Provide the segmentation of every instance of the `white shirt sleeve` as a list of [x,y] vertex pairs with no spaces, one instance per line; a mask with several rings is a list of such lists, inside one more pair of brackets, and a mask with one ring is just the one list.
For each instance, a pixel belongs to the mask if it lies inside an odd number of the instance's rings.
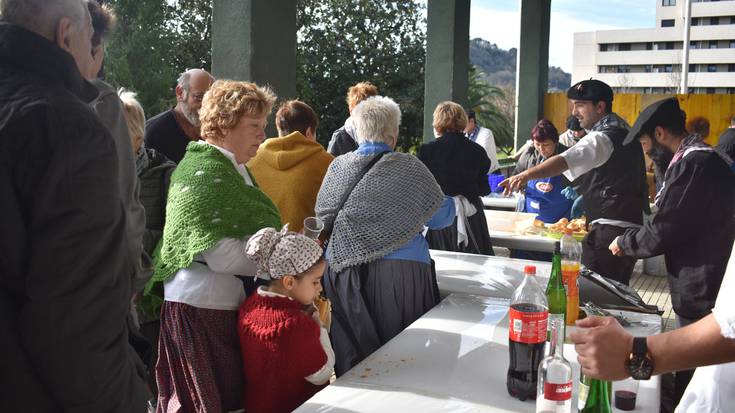
[[[735,254],[732,254],[728,264],[727,269],[720,288],[714,309],[712,311],[715,318],[720,327],[722,336],[729,339],[735,339],[735,302],[732,298],[735,293]],[[735,245],[733,249],[735,253]]]
[[491,163],[488,173],[489,173],[499,168],[499,163],[497,159],[497,149],[493,133],[490,129],[481,127],[479,131],[476,139],[476,143],[480,144],[484,148]]
[[231,275],[255,275],[257,271],[257,264],[247,258],[244,252],[249,236],[242,239],[226,238],[221,240],[213,247],[208,250],[201,253],[209,268],[216,273]]
[[335,357],[327,331],[324,327],[320,327],[320,337],[319,339],[323,349],[327,357],[327,361],[317,372],[305,377],[305,380],[315,385],[320,385],[328,383],[334,371]]
[[564,158],[568,166],[568,170],[563,173],[565,177],[572,181],[591,170],[601,166],[608,161],[613,152],[613,143],[608,137],[600,132],[590,132],[579,141],[578,143],[559,155]]

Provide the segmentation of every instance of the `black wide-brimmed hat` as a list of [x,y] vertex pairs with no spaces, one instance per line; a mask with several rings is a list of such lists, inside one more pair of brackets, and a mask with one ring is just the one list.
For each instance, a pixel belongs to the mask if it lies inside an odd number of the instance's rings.
[[667,98],[653,103],[647,107],[641,112],[625,139],[623,144],[625,145],[639,137],[644,129],[650,129],[650,125],[659,126],[668,126],[676,124],[684,124],[683,117],[677,98]]

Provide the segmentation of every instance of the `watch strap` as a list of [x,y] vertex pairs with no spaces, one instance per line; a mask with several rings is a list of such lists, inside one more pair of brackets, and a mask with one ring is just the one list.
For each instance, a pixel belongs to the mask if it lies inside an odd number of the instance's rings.
[[648,352],[647,345],[647,341],[646,337],[635,337],[633,341],[633,347],[632,352],[634,355],[641,356],[645,357]]

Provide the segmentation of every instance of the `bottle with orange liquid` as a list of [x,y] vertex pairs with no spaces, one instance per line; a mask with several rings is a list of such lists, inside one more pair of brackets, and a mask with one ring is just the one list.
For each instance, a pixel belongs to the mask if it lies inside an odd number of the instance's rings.
[[581,244],[573,237],[571,229],[566,229],[564,234],[561,239],[561,253],[562,259],[561,266],[562,278],[566,291],[567,298],[566,303],[566,325],[574,325],[578,318],[579,310],[579,287],[578,280],[582,251]]

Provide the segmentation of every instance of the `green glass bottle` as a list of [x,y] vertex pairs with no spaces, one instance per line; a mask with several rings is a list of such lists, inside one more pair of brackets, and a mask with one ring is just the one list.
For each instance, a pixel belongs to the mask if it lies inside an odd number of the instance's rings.
[[[560,243],[558,241],[555,245],[555,251],[552,260],[552,266],[550,278],[545,291],[549,307],[549,317],[547,325],[547,341],[550,341],[550,328],[553,319],[560,319],[562,324],[565,325],[566,309],[566,291],[564,287],[561,268],[561,264]],[[563,333],[560,338],[563,342],[566,336]],[[565,333],[565,327],[562,331]]]
[[[612,413],[611,398],[611,382],[603,381],[595,379],[590,379],[582,375],[581,380],[579,407],[580,413]],[[587,388],[582,388],[586,385],[590,386]],[[584,399],[583,398],[583,392],[586,393]]]

